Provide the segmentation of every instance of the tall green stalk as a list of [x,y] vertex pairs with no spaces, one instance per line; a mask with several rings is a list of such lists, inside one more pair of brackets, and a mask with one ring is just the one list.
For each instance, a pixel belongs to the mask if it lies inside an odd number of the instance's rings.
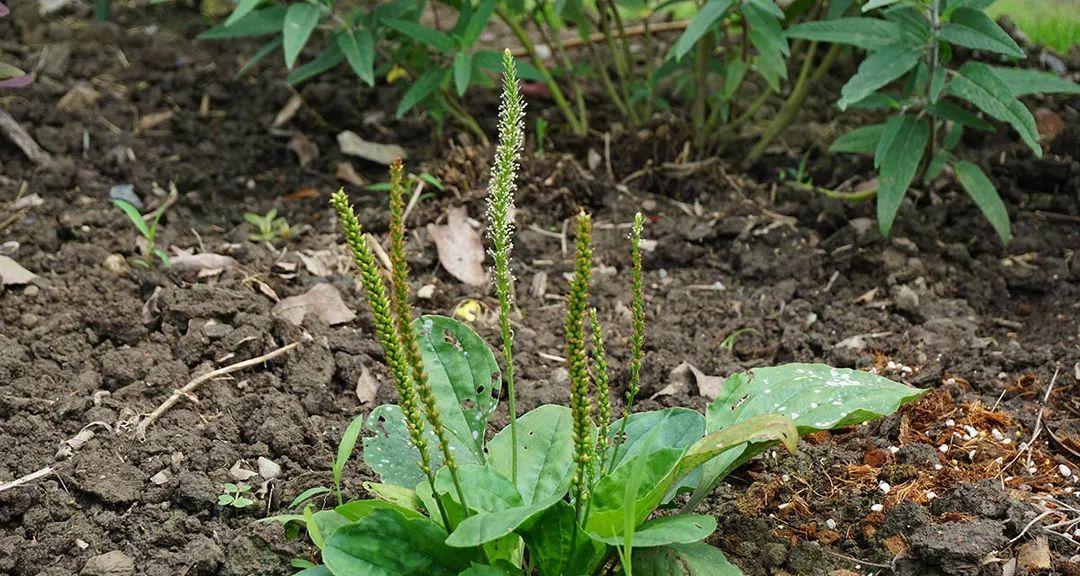
[[509,264],[512,247],[514,196],[518,163],[523,145],[524,117],[524,105],[520,96],[515,62],[511,52],[507,49],[503,54],[504,82],[499,124],[499,140],[488,188],[488,203],[489,233],[493,242],[494,272],[495,286],[500,305],[500,327],[504,368],[507,385],[512,451],[512,479],[516,484],[518,468],[518,436],[516,420],[516,404],[513,353],[513,331],[510,320],[515,295],[512,275]]
[[[631,318],[632,322],[630,358],[630,377],[626,394],[626,404],[618,438],[624,438],[627,423],[640,388],[640,375],[644,352],[645,334],[645,322],[644,303],[641,242],[644,224],[644,216],[640,213],[636,213],[630,237],[632,245],[631,252]],[[609,469],[614,468],[620,444],[615,444]]]
[[586,343],[585,321],[587,313],[592,260],[591,229],[591,217],[583,211],[577,216],[575,269],[568,294],[565,326],[566,350],[566,360],[570,383],[570,401],[572,414],[575,469],[572,484],[575,496],[575,519],[581,520],[584,503],[589,499],[588,475],[597,450],[592,435],[592,403],[589,395],[590,381]]
[[[387,290],[373,255],[365,240],[362,228],[343,190],[340,190],[331,197],[331,203],[338,216],[351,255],[360,273],[360,277],[371,312],[374,318],[376,336],[385,354],[391,377],[399,396],[399,400],[405,419],[405,424],[412,443],[419,453],[421,470],[427,478],[433,493],[438,493],[435,489],[435,474],[432,467],[428,444],[424,434],[424,418],[418,405],[415,387],[410,372],[410,366],[399,336],[392,306],[387,294]],[[449,526],[448,518],[440,501],[438,507],[445,526]]]
[[416,392],[428,421],[436,436],[445,464],[448,469],[462,506],[467,509],[467,501],[458,477],[457,465],[449,444],[449,437],[443,424],[433,391],[429,383],[422,356],[420,352],[415,331],[412,326],[413,314],[409,301],[410,291],[408,280],[409,268],[406,256],[404,213],[406,205],[403,165],[401,159],[394,159],[390,169],[390,230],[391,296],[395,325],[402,349],[411,370]]

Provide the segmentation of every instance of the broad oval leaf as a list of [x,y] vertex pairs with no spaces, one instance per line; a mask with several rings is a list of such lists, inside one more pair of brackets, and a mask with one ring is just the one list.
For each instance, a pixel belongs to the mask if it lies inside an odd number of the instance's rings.
[[363,485],[366,490],[379,499],[409,510],[419,512],[422,505],[417,497],[415,490],[393,484],[387,484],[371,482],[364,482]]
[[444,426],[454,440],[473,455],[464,461],[484,462],[484,437],[488,420],[496,407],[500,381],[500,370],[494,356],[481,337],[467,325],[446,317],[427,315],[417,319],[414,324],[429,383],[434,393]]
[[879,49],[902,42],[901,29],[897,24],[883,19],[864,17],[845,17],[828,20],[818,20],[805,22],[794,25],[785,32],[789,38],[800,38],[814,41],[847,44],[869,50]]
[[633,526],[638,525],[650,515],[662,501],[677,478],[677,470],[686,448],[673,448],[660,445],[652,445],[641,450],[599,480],[591,492],[591,511],[585,527],[588,532],[605,537],[623,536],[627,524],[626,515],[632,512]]
[[634,574],[638,576],[742,576],[741,570],[729,561],[719,549],[705,543],[694,543],[692,544],[676,544],[660,547],[635,549],[633,553],[633,562]]
[[[637,528],[634,532],[632,543],[633,548],[661,546],[678,543],[691,543],[698,542],[706,538],[716,530],[717,522],[715,517],[695,514],[681,514],[662,517],[647,521]],[[624,545],[624,537],[618,537],[598,537],[598,539],[612,546]]]
[[1024,141],[1038,157],[1042,157],[1042,150],[1038,142],[1038,132],[1034,118],[1031,113],[1013,94],[1013,89],[996,75],[993,68],[978,62],[967,62],[953,76],[947,87],[949,93],[970,102],[985,113],[999,120],[1007,122],[1018,132]]
[[723,428],[707,435],[692,446],[680,461],[675,476],[680,477],[727,451],[743,446],[770,445],[775,442],[779,442],[790,452],[794,452],[798,439],[798,431],[793,420],[786,416],[778,414],[761,414]]
[[841,110],[845,110],[849,105],[862,100],[878,89],[895,80],[909,71],[918,64],[922,55],[921,51],[902,44],[895,44],[872,53],[860,64],[857,73],[841,88],[842,98],[837,102]]
[[442,528],[427,518],[408,518],[393,510],[377,509],[356,522],[338,529],[326,542],[322,552],[323,561],[335,576],[368,576],[374,574],[382,576],[455,576],[479,559],[475,550],[456,549],[443,544],[447,534]]
[[334,512],[346,519],[348,523],[359,521],[372,513],[376,510],[391,510],[396,512],[407,518],[425,518],[419,512],[384,500],[370,499],[349,501],[334,508]]
[[[518,438],[518,466],[516,486],[525,504],[531,504],[538,500],[545,500],[554,495],[563,495],[568,489],[574,470],[572,435],[572,417],[570,408],[558,405],[543,405],[517,418]],[[512,477],[512,437],[509,425],[494,436],[488,444],[488,463],[505,477]]]
[[[488,512],[497,512],[523,506],[524,502],[511,481],[491,467],[478,465],[458,466],[457,475],[468,507],[471,511],[479,513]],[[442,467],[436,478],[436,488],[445,503],[448,498],[458,504],[462,504],[448,468]]]
[[604,456],[605,469],[612,469],[629,460],[645,449],[656,447],[686,449],[702,438],[705,431],[705,417],[695,410],[677,407],[660,410],[630,414],[623,431],[621,418],[609,427],[613,437],[621,431],[625,433],[617,448],[610,448]]
[[304,2],[290,4],[284,18],[282,29],[284,54],[286,67],[291,69],[304,46],[321,19],[322,11],[317,5]]
[[[383,482],[408,488],[412,488],[426,478],[419,465],[420,459],[419,451],[414,446],[405,423],[403,410],[397,405],[384,404],[377,407],[371,412],[364,427],[375,434],[363,439],[363,460],[379,477]],[[437,440],[428,427],[425,431],[429,441],[429,446],[437,446]],[[441,463],[441,456],[436,449],[431,455]]]
[[517,531],[528,531],[546,510],[561,500],[561,496],[552,496],[545,500],[539,500],[529,505],[517,507],[495,512],[484,512],[470,516],[462,521],[445,541],[447,545],[466,548],[479,546],[506,536]]
[[606,554],[606,546],[581,529],[575,519],[575,512],[573,506],[560,500],[542,515],[531,530],[527,532],[525,540],[529,552],[530,564],[535,566],[541,576],[560,576],[566,574],[592,574],[604,559]]
[[[711,433],[763,414],[776,413],[785,414],[793,420],[801,434],[854,425],[864,421],[888,415],[924,394],[925,390],[910,387],[867,372],[832,367],[822,364],[788,364],[779,366],[755,369],[730,376],[723,384],[719,395],[706,411],[707,431]],[[732,470],[759,452],[745,449],[730,451],[703,465],[703,481],[692,497],[694,502],[698,501]]]
[[965,161],[955,163],[954,167],[957,177],[963,187],[993,227],[1004,245],[1011,241],[1010,219],[1004,203],[993,184],[978,165]]

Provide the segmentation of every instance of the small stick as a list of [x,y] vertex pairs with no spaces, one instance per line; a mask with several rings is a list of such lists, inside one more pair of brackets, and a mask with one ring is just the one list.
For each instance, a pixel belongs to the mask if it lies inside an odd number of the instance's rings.
[[136,436],[140,441],[144,440],[147,428],[181,399],[188,395],[199,385],[206,381],[252,366],[267,362],[292,350],[311,337],[305,337],[304,339],[289,344],[261,356],[229,365],[204,374],[193,379],[181,388],[176,391],[136,426]]
[[417,203],[425,184],[424,180],[417,178],[417,184],[406,206],[402,216],[402,220],[406,221],[409,215]]
[[36,471],[6,483],[0,485],[0,492],[2,492],[36,480],[52,473],[54,469],[52,466],[46,466]]

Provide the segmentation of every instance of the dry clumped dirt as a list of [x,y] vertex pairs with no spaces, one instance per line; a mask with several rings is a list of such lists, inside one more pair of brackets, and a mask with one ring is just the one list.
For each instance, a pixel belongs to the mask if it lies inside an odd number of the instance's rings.
[[[23,64],[44,71],[30,90],[0,94],[0,102],[49,152],[53,160],[36,166],[4,140],[0,200],[0,240],[20,243],[15,259],[39,278],[26,285],[0,288],[0,483],[52,466],[54,473],[0,494],[0,575],[287,575],[289,558],[310,555],[310,545],[286,540],[280,526],[254,521],[281,511],[304,488],[329,482],[333,449],[351,418],[393,398],[360,294],[350,276],[328,201],[337,164],[348,160],[367,181],[382,181],[382,167],[342,156],[333,135],[344,128],[407,147],[411,170],[435,173],[447,187],[419,204],[410,219],[415,287],[434,287],[417,305],[425,313],[452,314],[462,303],[480,302],[474,326],[491,343],[496,336],[489,290],[460,283],[440,265],[426,226],[459,205],[481,221],[488,153],[449,133],[432,143],[423,122],[392,121],[393,90],[357,93],[347,76],[332,75],[300,88],[305,107],[283,127],[267,129],[292,94],[271,72],[234,79],[244,48],[190,41],[199,25],[168,27],[146,14],[120,13],[120,25],[61,25],[18,11],[0,29],[21,40]],[[517,218],[517,354],[522,410],[566,398],[566,373],[559,361],[568,257],[559,234],[580,205],[596,214],[597,268],[593,296],[608,335],[615,386],[626,384],[628,222],[638,209],[648,216],[646,267],[649,331],[642,408],[707,405],[693,380],[671,378],[672,369],[687,361],[709,376],[795,360],[869,369],[933,392],[901,413],[877,422],[807,438],[796,456],[769,455],[729,478],[703,507],[721,520],[713,541],[749,574],[833,575],[884,574],[961,576],[1080,573],[1077,541],[1079,450],[1080,225],[1080,173],[1077,98],[1046,101],[1068,124],[1041,162],[1019,154],[1004,132],[980,145],[1010,208],[1016,240],[1003,248],[967,199],[950,188],[924,192],[903,206],[893,238],[878,235],[872,206],[841,204],[778,187],[777,173],[799,159],[776,153],[745,174],[725,160],[672,167],[686,133],[661,121],[640,132],[614,134],[612,165],[588,169],[589,142],[573,141],[524,163]],[[163,223],[161,245],[233,257],[236,267],[140,270],[123,264],[136,251],[134,230],[108,201],[110,188],[128,182],[151,208],[179,192]],[[269,363],[206,382],[152,424],[140,442],[133,427],[177,388],[209,370],[270,352],[306,336],[311,340]],[[355,319],[306,314],[299,327],[272,312],[276,299],[302,295],[319,283],[331,285]],[[249,241],[242,214],[277,208],[300,233],[277,247]],[[216,504],[224,482],[235,481],[236,469],[264,472],[249,479],[257,504],[240,510]],[[363,221],[378,238],[386,231],[382,196],[346,183]],[[302,169],[289,142],[299,133],[319,147],[319,157]],[[358,497],[370,472],[355,457],[345,474],[346,491]],[[813,165],[821,182],[852,168],[850,162],[821,157]],[[132,118],[169,110],[172,117],[136,134]],[[57,106],[65,95],[88,88],[94,95],[76,107]],[[15,199],[34,194],[43,203],[13,215]],[[741,332],[730,350],[720,344],[740,328]]]

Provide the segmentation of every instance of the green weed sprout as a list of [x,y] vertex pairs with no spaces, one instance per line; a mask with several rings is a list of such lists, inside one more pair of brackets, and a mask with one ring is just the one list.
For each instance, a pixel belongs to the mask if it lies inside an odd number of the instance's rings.
[[246,484],[225,483],[223,486],[223,493],[218,496],[218,505],[225,506],[230,506],[239,509],[247,507],[254,504],[254,500],[246,496],[252,488]]
[[249,239],[256,242],[272,242],[278,240],[286,240],[292,236],[293,232],[286,218],[277,216],[277,209],[271,209],[264,215],[249,212],[244,214],[244,218],[247,223],[252,226],[253,232],[249,234]]
[[138,266],[148,269],[152,268],[155,257],[161,261],[164,266],[170,266],[171,262],[166,251],[157,247],[155,241],[160,220],[165,212],[164,207],[160,208],[153,213],[148,222],[135,205],[122,199],[114,198],[110,200],[114,205],[121,209],[146,241],[142,257],[134,257],[130,260]]

